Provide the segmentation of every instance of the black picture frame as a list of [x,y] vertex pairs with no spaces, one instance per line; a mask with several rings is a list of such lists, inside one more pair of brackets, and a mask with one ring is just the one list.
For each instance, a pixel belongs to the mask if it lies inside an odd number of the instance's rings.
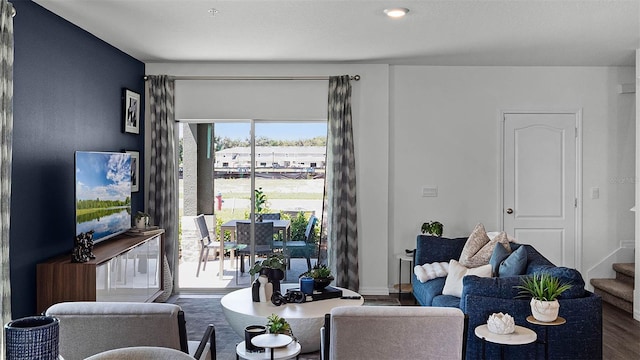
[[123,128],[125,133],[140,134],[140,94],[128,89],[124,89],[123,98]]
[[132,184],[131,188],[131,192],[138,192],[140,188],[139,186],[140,178],[140,155],[138,151],[126,151],[126,153],[130,154],[131,158],[131,184]]

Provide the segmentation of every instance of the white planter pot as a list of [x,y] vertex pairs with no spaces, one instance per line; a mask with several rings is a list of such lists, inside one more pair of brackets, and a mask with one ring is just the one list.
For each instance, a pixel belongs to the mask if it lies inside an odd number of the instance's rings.
[[148,218],[146,217],[145,217],[138,219],[136,222],[136,227],[139,229],[144,229],[147,227],[148,223]]
[[532,298],[530,303],[531,307],[532,314],[535,319],[542,322],[552,322],[556,320],[558,316],[559,312],[559,303],[557,300],[551,301],[543,301]]

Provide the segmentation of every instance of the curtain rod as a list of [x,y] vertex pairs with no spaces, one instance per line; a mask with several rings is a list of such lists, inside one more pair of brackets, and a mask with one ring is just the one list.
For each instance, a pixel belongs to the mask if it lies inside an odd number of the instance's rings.
[[[171,76],[172,79],[177,80],[329,80],[330,76]],[[360,75],[350,76],[350,79],[356,81],[360,81]],[[145,82],[148,78],[148,76],[143,76]]]

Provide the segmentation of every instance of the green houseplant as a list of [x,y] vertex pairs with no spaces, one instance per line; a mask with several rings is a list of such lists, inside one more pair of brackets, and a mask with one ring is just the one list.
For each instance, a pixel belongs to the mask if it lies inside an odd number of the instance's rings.
[[285,256],[281,253],[272,253],[267,255],[265,259],[257,261],[255,263],[249,270],[249,274],[254,275],[258,274],[262,274],[265,270],[270,269],[275,269],[280,270],[284,272],[286,269],[286,261]]
[[267,327],[268,333],[273,334],[279,334],[292,335],[291,326],[286,320],[286,319],[275,314],[271,314],[271,315],[267,317]]
[[439,237],[441,237],[443,233],[443,224],[437,221],[433,221],[429,222],[426,222],[422,224],[421,228],[421,232],[424,234],[433,235]]
[[263,191],[261,187],[259,188],[254,190],[255,194],[255,213],[257,221],[262,221],[262,214],[265,212],[266,208],[267,197],[265,193]]
[[145,229],[149,224],[149,221],[150,215],[141,211],[138,211],[134,217],[135,223],[137,228],[141,229]]
[[519,290],[518,297],[531,297],[531,306],[532,314],[536,320],[544,322],[552,322],[558,317],[559,307],[559,303],[557,299],[563,292],[571,288],[570,284],[561,282],[559,278],[553,276],[547,273],[537,273],[530,276],[522,277],[521,284],[515,287]]
[[321,291],[333,281],[334,279],[330,269],[325,265],[320,265],[316,264],[312,269],[302,274],[298,277],[309,277],[313,278],[314,282],[314,290]]

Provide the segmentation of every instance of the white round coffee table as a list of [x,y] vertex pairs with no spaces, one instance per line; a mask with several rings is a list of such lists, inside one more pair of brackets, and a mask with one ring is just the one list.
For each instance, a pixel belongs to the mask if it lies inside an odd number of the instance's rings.
[[[301,354],[320,350],[320,329],[324,324],[324,316],[329,313],[333,308],[341,306],[361,306],[365,300],[357,293],[348,289],[340,288],[343,292],[343,296],[360,296],[360,299],[342,299],[338,298],[301,303],[291,303],[275,306],[271,302],[261,303],[252,301],[251,288],[244,288],[225,295],[221,300],[224,315],[232,328],[240,337],[244,339],[244,329],[249,325],[266,325],[268,316],[275,314],[286,319],[290,324],[293,333],[301,347]],[[283,293],[290,288],[297,288],[297,284],[282,284],[281,288]]]

